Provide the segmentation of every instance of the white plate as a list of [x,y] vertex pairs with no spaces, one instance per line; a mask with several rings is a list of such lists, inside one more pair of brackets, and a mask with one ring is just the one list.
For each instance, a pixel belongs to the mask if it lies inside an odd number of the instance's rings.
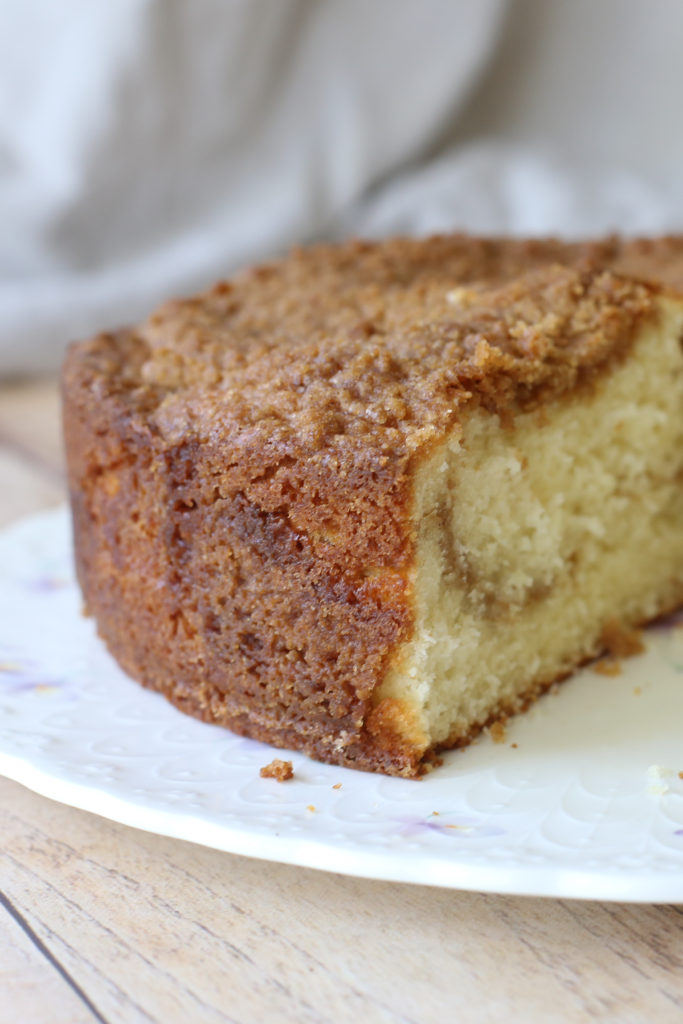
[[62,509],[19,523],[0,536],[0,772],[49,797],[135,827],[237,853],[355,875],[492,892],[663,902],[683,901],[683,715],[683,620],[648,631],[647,653],[624,664],[622,674],[611,678],[585,670],[509,725],[505,744],[494,744],[488,737],[446,757],[444,766],[420,782],[389,778],[319,764],[291,752],[296,777],[285,784],[259,778],[259,768],[278,754],[271,748],[185,717],[159,696],[144,690],[123,674],[96,638],[92,622],[80,616],[80,596],[73,579],[67,513]]

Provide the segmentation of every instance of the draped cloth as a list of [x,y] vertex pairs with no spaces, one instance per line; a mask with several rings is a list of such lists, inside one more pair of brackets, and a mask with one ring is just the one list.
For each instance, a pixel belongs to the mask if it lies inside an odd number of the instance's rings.
[[0,47],[0,374],[55,370],[67,341],[138,319],[166,297],[195,290],[249,262],[281,253],[295,242],[463,229],[481,232],[581,235],[617,230],[632,233],[673,231],[683,227],[683,60],[683,5],[673,0],[366,0],[23,0],[3,4]]

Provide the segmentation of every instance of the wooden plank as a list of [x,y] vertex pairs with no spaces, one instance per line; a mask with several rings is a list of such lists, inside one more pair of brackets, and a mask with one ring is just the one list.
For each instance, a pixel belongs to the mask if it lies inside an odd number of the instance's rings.
[[13,521],[40,509],[53,507],[65,499],[65,485],[58,479],[27,461],[15,451],[0,445],[0,528]]
[[6,448],[13,449],[28,464],[50,476],[53,480],[63,475],[63,454],[62,447],[59,390],[56,380],[49,379],[40,381],[30,381],[17,384],[0,386],[0,443]]
[[0,782],[4,837],[0,876],[33,927],[105,1016],[118,1020],[293,1021],[443,1023],[444,1019],[492,1022],[504,1019],[551,1022],[613,1020],[631,1024],[680,1020],[683,1012],[683,913],[676,907],[609,905],[460,893],[340,877],[281,865],[262,863],[139,832],[45,801],[8,782]]
[[58,389],[55,380],[0,386],[0,527],[31,512],[58,504],[65,498]]
[[4,907],[0,906],[0,1024],[12,1024],[19,1021],[34,1024],[92,1024],[98,1019],[74,988],[43,954],[30,935]]

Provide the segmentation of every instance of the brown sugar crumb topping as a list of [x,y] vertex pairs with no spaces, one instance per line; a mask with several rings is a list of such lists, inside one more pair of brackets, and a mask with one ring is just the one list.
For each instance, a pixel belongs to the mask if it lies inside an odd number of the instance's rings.
[[260,777],[274,779],[278,782],[284,782],[293,778],[294,774],[292,762],[278,759],[274,759],[267,765],[260,768]]
[[333,447],[343,456],[361,443],[390,455],[411,453],[441,436],[456,421],[463,406],[475,400],[500,413],[514,406],[528,407],[570,389],[624,350],[633,326],[652,309],[651,287],[612,274],[604,247],[486,240],[455,236],[417,241],[398,239],[380,243],[356,243],[297,251],[285,260],[249,271],[195,298],[167,303],[138,330],[140,393],[157,405],[156,426],[170,441],[185,436],[211,437],[227,431],[249,445],[305,447],[308,452]]

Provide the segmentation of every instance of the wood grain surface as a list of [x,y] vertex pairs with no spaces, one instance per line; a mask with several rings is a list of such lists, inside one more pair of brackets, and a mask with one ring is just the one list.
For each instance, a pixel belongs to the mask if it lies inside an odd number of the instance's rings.
[[[80,1024],[84,1022],[238,1022],[244,1024],[379,1022],[572,1022],[611,1021],[627,1024],[683,1021],[683,908],[501,897],[362,880],[238,857],[134,830],[44,799],[7,780],[0,780],[0,1024]],[[56,384],[45,382],[0,388],[0,525],[64,499]]]

